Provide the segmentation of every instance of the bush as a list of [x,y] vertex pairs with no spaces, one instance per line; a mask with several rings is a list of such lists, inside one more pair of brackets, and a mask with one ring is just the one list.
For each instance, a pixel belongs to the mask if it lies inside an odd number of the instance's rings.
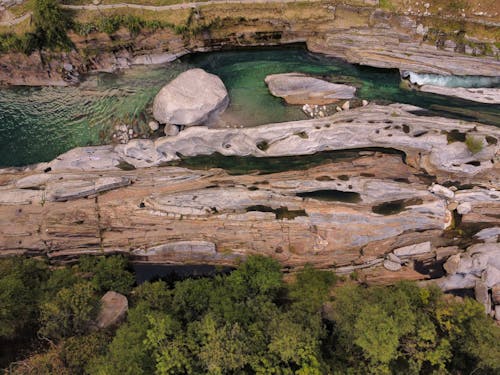
[[475,154],[481,151],[482,151],[483,147],[484,147],[483,142],[483,137],[479,137],[468,134],[467,133],[465,142],[467,146],[467,147],[472,154]]
[[14,258],[0,259],[0,338],[13,338],[21,330],[29,326],[35,325],[38,317],[38,311],[37,307],[42,295],[42,284],[48,279],[48,269],[45,263],[34,259],[26,259],[19,257]]
[[87,282],[81,282],[69,288],[64,288],[60,290],[52,300],[45,302],[41,305],[41,312],[40,321],[41,323],[40,334],[46,337],[54,339],[59,339],[76,335],[82,335],[87,333],[93,320],[96,318],[99,306],[99,300],[91,283]]
[[68,37],[66,31],[71,25],[70,17],[62,11],[58,4],[57,0],[36,0],[35,3],[33,15],[33,20],[35,27],[35,33],[37,40],[38,48],[59,49],[66,50],[73,46],[72,42]]
[[130,291],[135,281],[134,275],[128,270],[128,260],[124,257],[119,255],[100,258],[92,256],[87,256],[81,257],[79,267],[80,271],[93,274],[92,275],[91,281],[97,291],[104,293],[111,290],[124,294],[128,294]]

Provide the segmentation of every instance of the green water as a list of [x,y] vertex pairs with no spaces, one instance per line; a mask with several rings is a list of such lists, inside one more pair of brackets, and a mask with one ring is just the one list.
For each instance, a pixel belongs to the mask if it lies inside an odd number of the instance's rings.
[[0,166],[16,166],[50,160],[73,147],[108,143],[113,125],[120,123],[133,123],[138,128],[144,128],[151,117],[150,104],[160,88],[186,69],[200,67],[220,76],[228,89],[231,103],[221,119],[226,126],[253,126],[271,122],[279,122],[306,118],[298,106],[285,105],[282,100],[270,95],[264,82],[265,75],[296,71],[325,77],[336,82],[347,82],[358,86],[357,96],[361,99],[374,100],[384,103],[397,102],[413,104],[433,111],[438,114],[456,117],[500,126],[500,110],[494,106],[481,104],[424,93],[401,90],[399,74],[396,70],[374,69],[347,64],[321,55],[310,53],[299,47],[258,50],[244,50],[190,55],[180,60],[158,67],[137,67],[118,74],[102,74],[92,75],[78,87],[6,88],[0,90]]

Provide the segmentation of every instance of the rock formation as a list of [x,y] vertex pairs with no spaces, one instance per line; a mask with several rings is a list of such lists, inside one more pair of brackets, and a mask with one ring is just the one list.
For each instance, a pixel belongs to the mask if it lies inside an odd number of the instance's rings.
[[227,91],[223,83],[220,78],[201,69],[191,69],[182,73],[172,81],[162,88],[155,98],[153,105],[153,115],[159,123],[188,126],[206,124],[218,114],[224,111],[229,103],[229,99]]
[[[500,185],[497,159],[500,148],[500,132],[498,128],[446,118],[415,115],[423,110],[413,106],[397,104],[386,106],[370,105],[339,113],[326,118],[265,125],[253,128],[231,129],[189,128],[173,137],[164,137],[154,140],[135,139],[125,145],[78,148],[60,156],[50,163],[42,163],[38,169],[50,168],[56,172],[69,169],[87,170],[120,169],[125,164],[135,168],[161,165],[180,158],[217,153],[227,156],[277,157],[295,155],[310,155],[316,152],[366,148],[381,148],[401,151],[406,155],[405,160],[407,164],[436,178],[438,182],[459,181],[463,184],[474,182],[489,187],[496,187]],[[481,150],[471,151],[466,142],[468,136],[481,141]]]
[[[220,4],[195,4],[197,17],[191,17],[186,4],[175,4],[170,8],[147,6],[140,12],[149,20],[156,20],[170,24],[174,19],[176,28],[187,28],[181,36],[174,27],[155,30],[143,29],[137,35],[121,28],[112,35],[95,32],[88,35],[68,34],[77,48],[69,53],[35,52],[29,56],[18,53],[0,55],[0,83],[19,85],[67,85],[80,81],[87,72],[120,70],[136,64],[163,64],[191,52],[216,50],[245,46],[279,45],[288,43],[305,42],[310,50],[329,54],[358,64],[428,73],[444,74],[498,76],[500,62],[494,57],[499,51],[494,42],[497,38],[498,16],[490,17],[460,14],[442,14],[443,9],[405,9],[381,10],[377,0],[336,2],[322,1],[296,2],[236,2]],[[98,17],[101,11],[99,7],[82,5],[86,9],[73,9],[87,19]],[[140,4],[104,4],[109,7],[136,7]],[[86,51],[86,57],[76,51]]]
[[500,104],[500,89],[496,88],[473,88],[451,87],[446,87],[430,85],[423,85],[420,89],[420,91],[432,93],[442,95],[451,96],[482,103],[491,104]]
[[[381,106],[371,104],[325,118],[267,125],[243,129],[213,129],[193,126],[175,136],[153,140],[135,139],[124,145],[76,148],[50,162],[24,168],[0,169],[0,255],[22,254],[47,256],[53,262],[70,261],[84,254],[124,253],[141,262],[184,264],[195,263],[234,265],[250,254],[264,254],[276,258],[286,267],[292,268],[308,263],[343,274],[355,273],[359,279],[369,284],[382,284],[402,280],[426,280],[438,277],[437,283],[444,289],[473,288],[487,311],[494,314],[500,307],[489,295],[497,293],[500,275],[497,253],[500,222],[499,164],[500,130],[495,127],[438,117],[420,116],[421,109],[405,105]],[[255,171],[235,176],[221,169],[197,170],[168,165],[172,162],[188,162],[187,157],[204,157],[208,162],[214,153],[236,157],[233,163],[246,162],[243,157],[252,156],[272,165],[281,157],[315,155],[317,166],[291,164],[286,172]],[[479,140],[476,146],[467,143],[468,136]]]
[[96,319],[96,326],[100,329],[104,329],[116,326],[124,320],[128,309],[128,302],[127,298],[123,295],[119,293],[112,291],[107,291],[101,299],[101,307],[98,315]]
[[275,96],[282,97],[288,104],[305,104],[322,105],[335,103],[342,99],[353,99],[356,88],[348,85],[331,83],[317,78],[311,77],[298,73],[287,73],[285,74],[274,74],[266,77],[265,81],[268,86],[271,93]]

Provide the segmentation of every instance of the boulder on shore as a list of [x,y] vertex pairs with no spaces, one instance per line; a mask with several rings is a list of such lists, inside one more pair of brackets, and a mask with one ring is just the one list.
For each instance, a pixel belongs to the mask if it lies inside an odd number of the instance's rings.
[[182,73],[176,78],[168,84],[162,88],[155,98],[153,106],[153,116],[159,123],[189,126],[206,124],[212,120],[214,116],[224,111],[229,103],[229,99],[228,94],[223,82],[220,78],[201,69],[192,69]]
[[288,104],[308,104],[323,105],[335,103],[341,100],[350,99],[354,98],[356,89],[355,87],[343,84],[335,84],[327,81],[312,77],[299,73],[287,73],[285,74],[275,74],[267,76],[265,80],[271,93],[275,96],[282,97]]
[[99,329],[104,329],[118,324],[124,319],[126,314],[128,310],[128,302],[127,298],[123,295],[119,293],[112,291],[108,291],[101,299],[101,309],[96,320],[96,324]]

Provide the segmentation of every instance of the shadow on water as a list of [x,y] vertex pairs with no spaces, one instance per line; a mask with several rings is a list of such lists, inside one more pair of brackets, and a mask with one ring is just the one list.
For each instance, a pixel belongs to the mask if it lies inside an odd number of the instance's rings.
[[386,148],[366,148],[364,149],[356,149],[337,151],[326,151],[317,153],[310,155],[303,155],[282,157],[224,156],[218,153],[211,154],[192,157],[183,157],[179,160],[167,163],[163,166],[176,166],[197,169],[207,170],[213,168],[219,168],[224,169],[229,175],[238,175],[254,173],[263,175],[293,170],[305,170],[317,166],[334,162],[340,162],[353,160],[360,157],[360,152],[370,151],[401,155],[404,162],[405,154],[398,150]]
[[152,264],[144,263],[133,263],[133,269],[135,273],[136,281],[138,285],[143,283],[146,281],[152,281],[162,280],[171,286],[176,282],[191,278],[213,277],[218,274],[228,274],[234,270],[235,268],[227,266],[218,266],[205,264],[191,265]]
[[360,194],[355,192],[348,192],[336,190],[317,190],[315,191],[300,193],[296,195],[303,198],[310,198],[325,201],[334,201],[348,203],[357,203],[361,201]]

